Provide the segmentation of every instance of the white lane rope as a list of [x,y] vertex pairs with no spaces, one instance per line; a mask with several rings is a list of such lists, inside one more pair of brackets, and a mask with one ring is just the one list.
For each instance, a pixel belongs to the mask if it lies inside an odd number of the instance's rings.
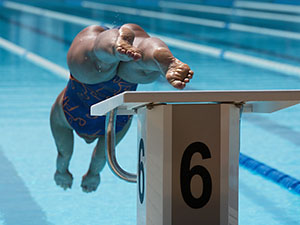
[[237,31],[249,33],[253,33],[270,36],[300,40],[300,32],[287,31],[269,28],[260,27],[242,24],[232,23],[225,23],[224,21],[205,19],[195,18],[197,17],[184,16],[176,14],[146,10],[139,9],[135,8],[131,8],[122,6],[118,6],[100,3],[86,1],[82,1],[81,5],[86,8],[100,10],[115,12],[127,14],[137,16],[141,16],[149,18],[153,18],[172,21],[198,25],[223,29],[227,29]]
[[295,5],[291,4],[290,5],[286,4],[273,3],[254,1],[235,1],[234,5],[235,7],[252,9],[261,10],[273,11],[291,13],[295,13],[299,14],[300,12],[300,6]]
[[[212,6],[197,4],[186,3],[180,2],[160,1],[158,5],[162,8],[168,9],[172,9],[188,11],[207,13],[220,15],[233,16],[245,17],[249,18],[260,19],[275,21],[289,22],[296,23],[300,23],[300,16],[296,15],[292,15],[280,13],[268,12],[249,10],[234,8],[220,7],[216,6]],[[239,6],[239,2],[237,0],[235,6]]]
[[68,79],[69,75],[69,71],[66,69],[44,58],[17,45],[7,40],[0,37],[0,47],[9,51],[17,55],[18,55],[42,68],[47,70],[55,74],[64,79]]

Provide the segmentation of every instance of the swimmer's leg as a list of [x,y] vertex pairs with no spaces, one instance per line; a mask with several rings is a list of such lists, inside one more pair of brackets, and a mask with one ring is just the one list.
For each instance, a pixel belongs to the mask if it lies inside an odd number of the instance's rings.
[[73,151],[74,139],[73,135],[73,131],[66,120],[62,107],[63,91],[58,97],[52,108],[50,118],[50,122],[52,134],[54,138],[58,153],[56,163],[56,171],[54,177],[54,179],[57,185],[62,187],[65,190],[72,187],[73,177],[68,169],[71,158]]
[[142,57],[141,51],[137,48],[133,46],[133,42],[135,37],[134,31],[128,27],[122,26],[118,29],[116,28],[107,30],[99,33],[94,43],[93,51],[96,57],[101,61],[107,63],[114,63],[120,61],[127,61],[138,60]]
[[123,27],[122,25],[118,31],[119,33],[115,46],[116,50],[116,54],[118,54],[121,59],[121,61],[135,60],[135,61],[140,59],[142,56],[142,55],[141,51],[137,48],[133,46],[133,42],[135,37],[135,35],[134,31],[125,25]]
[[[179,89],[183,89],[188,82],[192,79],[194,73],[188,65],[175,58],[165,43],[159,39],[155,37],[148,37],[150,38],[145,38],[141,41],[137,47],[142,50],[143,54],[143,61],[145,65],[145,70],[159,70],[163,74],[164,74],[169,83],[174,87]],[[155,61],[154,65],[148,62],[152,62]]]
[[[100,173],[104,167],[106,162],[105,149],[105,137],[100,137],[94,149],[94,150],[89,168],[89,169],[85,175],[83,176],[81,186],[83,191],[88,193],[89,192],[96,191],[97,188],[100,183]],[[130,126],[131,122],[131,120],[129,120],[122,130],[116,134],[116,145],[120,142],[127,132]]]
[[93,152],[91,161],[89,169],[87,173],[83,176],[81,186],[83,191],[88,193],[89,192],[95,191],[100,183],[100,173],[104,167],[106,162],[105,149],[105,137],[99,137],[98,140]]

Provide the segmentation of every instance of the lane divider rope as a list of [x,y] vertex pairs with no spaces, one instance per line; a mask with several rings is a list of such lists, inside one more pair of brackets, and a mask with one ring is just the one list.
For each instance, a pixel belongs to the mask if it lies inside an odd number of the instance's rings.
[[244,154],[240,153],[239,164],[244,167],[251,171],[260,175],[289,190],[292,191],[297,194],[300,195],[300,180],[299,180],[284,173],[261,162],[258,161]]
[[0,37],[0,47],[20,56],[44,69],[45,69],[55,74],[64,79],[68,79],[69,75],[69,71],[66,69],[42,57],[23,48],[15,44]]

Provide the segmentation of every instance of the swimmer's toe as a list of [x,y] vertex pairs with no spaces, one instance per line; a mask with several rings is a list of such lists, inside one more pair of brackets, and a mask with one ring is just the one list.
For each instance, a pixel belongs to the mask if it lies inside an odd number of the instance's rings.
[[192,78],[194,73],[187,64],[183,63],[177,59],[172,63],[171,63],[168,70],[167,69],[166,77],[170,84],[174,87],[178,89],[183,89],[186,85],[186,83],[189,83]]
[[141,58],[142,54],[140,50],[132,45],[134,40],[135,36],[134,32],[130,29],[126,27],[122,27],[119,31],[119,37],[117,38],[116,45],[117,54],[121,61],[139,60]]

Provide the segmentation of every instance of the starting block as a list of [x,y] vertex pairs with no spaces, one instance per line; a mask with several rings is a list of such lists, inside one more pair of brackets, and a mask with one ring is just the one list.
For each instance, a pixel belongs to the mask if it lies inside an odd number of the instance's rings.
[[[106,139],[108,164],[114,173],[121,178],[130,182],[137,182],[137,225],[181,225],[185,224],[194,225],[203,224],[208,225],[238,225],[238,178],[240,134],[240,122],[241,114],[247,112],[269,113],[300,103],[300,90],[277,91],[267,90],[265,91],[216,91],[152,92],[125,92],[96,104],[91,107],[91,115],[107,115],[107,132]],[[116,115],[132,115],[137,113],[138,119],[138,155],[137,174],[132,174],[125,171],[120,167],[115,157],[114,126]]]

